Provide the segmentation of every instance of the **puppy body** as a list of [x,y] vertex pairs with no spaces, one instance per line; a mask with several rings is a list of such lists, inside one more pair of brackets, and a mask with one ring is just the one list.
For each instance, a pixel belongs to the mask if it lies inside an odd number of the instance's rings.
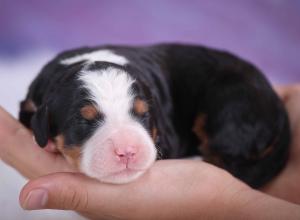
[[83,48],[62,53],[45,66],[31,85],[25,101],[21,103],[20,121],[32,130],[39,145],[44,147],[51,138],[69,161],[75,164],[85,173],[106,182],[124,183],[135,179],[151,166],[155,159],[182,158],[201,154],[205,160],[223,168],[253,187],[260,187],[277,174],[282,168],[287,160],[290,137],[289,125],[286,111],[263,74],[252,65],[239,58],[228,53],[194,45],[161,44],[147,47],[108,46],[93,48]]

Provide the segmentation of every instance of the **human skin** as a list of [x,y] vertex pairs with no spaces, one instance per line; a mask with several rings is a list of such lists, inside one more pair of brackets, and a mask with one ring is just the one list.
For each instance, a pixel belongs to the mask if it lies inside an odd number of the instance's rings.
[[[131,183],[122,185],[104,184],[76,172],[68,164],[61,155],[48,152],[38,147],[32,139],[32,134],[17,121],[0,107],[0,158],[5,162],[13,167],[30,180],[22,190],[20,194],[20,204],[25,209],[64,209],[76,211],[83,215],[92,219],[224,219],[300,219],[300,206],[292,203],[300,203],[300,188],[299,184],[300,158],[300,86],[277,87],[277,91],[283,99],[289,114],[293,136],[290,158],[288,164],[278,177],[262,189],[265,193],[254,190],[238,180],[225,171],[201,161],[183,160],[173,160],[157,161],[152,168],[137,180]],[[51,149],[51,142],[47,147]],[[268,195],[275,195],[277,198]]]
[[299,176],[300,170],[300,84],[293,85],[276,87],[277,92],[281,97],[285,104],[289,116],[292,135],[292,140],[290,154],[288,163],[284,170],[272,181],[267,185],[261,189],[263,191],[271,195],[296,203],[300,204],[300,174]]

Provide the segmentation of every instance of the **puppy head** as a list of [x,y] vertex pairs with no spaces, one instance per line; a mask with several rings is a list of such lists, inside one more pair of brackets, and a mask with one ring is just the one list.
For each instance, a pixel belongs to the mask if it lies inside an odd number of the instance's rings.
[[49,138],[53,139],[58,149],[66,158],[71,163],[77,166],[83,172],[89,176],[99,179],[100,181],[114,183],[124,183],[129,182],[140,176],[152,165],[156,158],[156,149],[154,140],[157,136],[151,108],[152,108],[151,98],[146,88],[142,83],[135,79],[121,66],[99,62],[88,67],[84,67],[79,71],[71,75],[68,79],[61,81],[54,92],[50,95],[48,99],[38,110],[33,117],[31,126],[38,144],[45,147]]

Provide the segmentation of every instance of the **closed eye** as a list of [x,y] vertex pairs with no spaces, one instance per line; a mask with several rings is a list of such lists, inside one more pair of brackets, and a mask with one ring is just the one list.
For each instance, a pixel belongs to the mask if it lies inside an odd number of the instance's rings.
[[139,114],[132,110],[131,113],[131,114],[134,118],[145,126],[147,127],[148,123],[150,119],[150,113],[148,112],[142,113],[144,114]]

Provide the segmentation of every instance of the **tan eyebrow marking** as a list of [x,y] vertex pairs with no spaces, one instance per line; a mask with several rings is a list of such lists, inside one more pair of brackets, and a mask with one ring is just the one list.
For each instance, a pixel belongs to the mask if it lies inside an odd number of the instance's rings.
[[99,113],[95,106],[91,105],[87,105],[85,106],[80,109],[80,114],[81,112],[82,117],[88,120],[92,120],[96,118]]
[[138,98],[134,101],[134,105],[133,108],[136,113],[140,115],[144,114],[144,113],[148,112],[149,108],[147,103],[139,98]]
[[80,167],[81,159],[81,147],[79,146],[74,146],[66,148],[65,145],[65,139],[63,135],[61,134],[54,138],[57,149],[66,159],[70,164],[78,168]]

